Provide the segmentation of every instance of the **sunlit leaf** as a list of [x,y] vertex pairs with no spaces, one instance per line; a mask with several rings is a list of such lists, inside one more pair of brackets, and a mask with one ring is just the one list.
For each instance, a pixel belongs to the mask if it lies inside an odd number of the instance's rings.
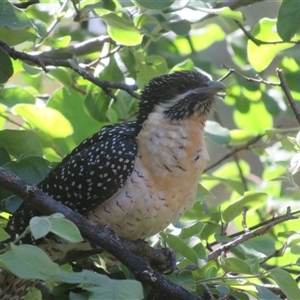
[[[248,113],[243,113],[237,110],[234,111],[234,120],[238,126],[242,129],[246,130],[253,134],[257,134],[262,133],[264,132],[266,128],[269,128],[273,126],[273,121],[272,117],[267,111],[263,102],[255,102],[250,104]],[[257,117],[260,116],[262,117]]]
[[14,106],[12,110],[16,114],[21,116],[29,123],[35,128],[40,130],[46,133],[55,138],[63,138],[68,136],[73,133],[73,129],[69,121],[58,111],[49,107],[39,107],[34,105],[26,104],[21,104]]
[[267,68],[274,58],[280,51],[293,47],[294,45],[289,43],[285,43],[273,44],[272,42],[281,40],[274,28],[276,28],[276,20],[274,20],[265,18],[260,20],[258,24],[251,32],[251,33],[255,38],[269,43],[258,46],[251,40],[248,41],[248,57],[250,62],[252,66],[256,71],[260,72]]
[[127,19],[121,17],[114,13],[110,13],[102,16],[102,20],[108,25],[108,32],[112,39],[117,42],[123,45],[130,46],[134,46],[140,44],[143,36],[139,33],[137,29],[135,28],[133,23]]
[[231,139],[229,144],[232,145],[240,145],[245,143],[252,139],[254,136],[249,131],[240,129],[232,129],[234,130],[230,130],[230,133]]

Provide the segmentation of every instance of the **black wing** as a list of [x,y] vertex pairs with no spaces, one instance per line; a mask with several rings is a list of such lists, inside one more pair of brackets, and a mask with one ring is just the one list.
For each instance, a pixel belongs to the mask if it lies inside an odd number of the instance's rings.
[[[137,147],[136,138],[139,131],[139,127],[136,122],[128,122],[126,123],[103,127],[102,130],[85,140],[62,160],[38,185],[39,188],[56,200],[64,204],[74,210],[82,214],[87,213],[100,204],[108,200],[121,189],[127,179],[132,173],[137,152]],[[41,214],[38,210],[34,209],[29,205],[24,202],[13,215],[9,221],[7,227],[8,233],[12,236],[22,233],[28,225],[31,218]]]

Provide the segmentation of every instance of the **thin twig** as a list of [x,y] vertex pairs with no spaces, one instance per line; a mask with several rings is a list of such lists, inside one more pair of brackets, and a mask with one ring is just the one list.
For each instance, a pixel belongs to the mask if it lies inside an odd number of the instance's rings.
[[300,41],[298,40],[282,41],[284,40],[270,41],[264,41],[256,38],[248,31],[246,29],[240,21],[235,20],[236,23],[246,36],[249,40],[251,40],[254,44],[258,46],[265,45],[271,45],[287,43],[296,44],[300,44]]
[[300,112],[296,103],[292,96],[289,88],[286,82],[283,71],[282,69],[277,68],[276,71],[278,76],[280,80],[280,85],[282,88],[285,94],[292,109],[299,124],[300,124]]
[[262,227],[254,231],[250,231],[243,234],[239,236],[235,239],[234,240],[229,242],[222,245],[216,250],[207,255],[207,261],[209,261],[216,258],[222,254],[227,252],[232,248],[250,239],[264,234],[267,232],[276,225],[289,220],[294,220],[299,218],[300,217],[295,217],[291,212],[289,207],[288,206],[286,214],[274,218]]
[[220,164],[224,161],[233,156],[237,153],[243,150],[249,150],[251,146],[258,142],[265,134],[260,134],[255,137],[242,146],[236,148],[227,154],[211,165],[207,167],[207,168],[203,171],[206,172],[210,170]]
[[255,76],[256,78],[246,76],[240,73],[234,69],[230,68],[229,68],[224,64],[223,63],[223,67],[227,69],[228,71],[224,76],[219,79],[221,81],[222,81],[228,77],[232,74],[235,74],[240,77],[249,82],[262,83],[266,85],[277,86],[281,86],[280,82],[274,82],[268,81],[262,78],[257,74]]
[[44,41],[51,33],[55,28],[61,20],[62,18],[62,14],[66,7],[68,3],[67,0],[66,2],[62,3],[62,5],[59,13],[54,16],[56,16],[55,18],[48,28],[44,36],[41,37],[38,43],[38,44],[35,45],[34,49],[36,49],[41,46]]
[[4,42],[0,40],[0,45],[7,54],[14,59],[19,59],[25,62],[30,62],[39,66],[46,72],[47,72],[46,66],[65,67],[71,69],[80,75],[84,78],[98,86],[106,93],[110,96],[114,98],[115,97],[109,89],[120,89],[126,91],[130,95],[135,98],[139,99],[139,95],[133,91],[137,90],[137,86],[133,85],[128,85],[123,83],[111,82],[100,79],[95,77],[84,69],[78,65],[76,61],[60,60],[56,60],[38,57],[21,52],[17,51]]
[[[102,51],[104,43],[112,42],[111,41],[110,37],[106,36],[102,36],[94,38],[93,38],[80,43],[59,49],[57,49],[46,51],[41,52],[37,54],[34,55],[43,59],[47,58],[52,59],[71,59],[90,54]],[[90,60],[85,60],[88,61],[89,64]]]

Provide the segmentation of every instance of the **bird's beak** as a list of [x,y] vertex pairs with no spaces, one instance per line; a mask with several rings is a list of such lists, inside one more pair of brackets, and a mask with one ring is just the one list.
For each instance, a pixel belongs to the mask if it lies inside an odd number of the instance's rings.
[[215,94],[221,91],[226,89],[226,87],[222,82],[218,81],[209,81],[205,87],[201,88],[201,91],[205,93],[206,94]]

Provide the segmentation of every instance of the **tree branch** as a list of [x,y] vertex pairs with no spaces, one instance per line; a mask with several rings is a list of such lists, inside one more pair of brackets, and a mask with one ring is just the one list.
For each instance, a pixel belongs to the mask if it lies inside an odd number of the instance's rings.
[[254,44],[258,46],[263,45],[271,45],[287,43],[296,44],[300,44],[300,41],[298,40],[282,41],[284,40],[270,41],[264,41],[256,38],[248,31],[246,29],[240,21],[235,20],[235,22],[243,32],[249,40],[251,40]]
[[292,96],[289,88],[286,82],[284,75],[283,70],[277,68],[276,71],[278,76],[280,80],[280,86],[281,86],[283,90],[294,113],[299,124],[300,124],[300,112],[296,103]]
[[239,152],[243,150],[249,150],[251,146],[252,146],[260,140],[265,134],[260,134],[255,137],[242,146],[236,148],[227,154],[211,165],[207,167],[204,171],[205,172],[206,172],[217,166],[223,162],[224,161],[233,156]]
[[105,43],[111,42],[111,39],[107,36],[102,36],[94,38],[93,38],[83,42],[63,48],[48,51],[42,52],[34,56],[44,59],[46,58],[51,59],[72,59],[75,57],[77,57],[93,53],[102,51],[103,47]]
[[232,241],[229,242],[222,245],[216,250],[207,255],[207,261],[209,261],[216,258],[222,254],[223,252],[227,252],[232,248],[250,239],[264,234],[270,230],[274,226],[286,221],[298,219],[300,217],[295,217],[291,212],[289,207],[288,206],[286,214],[277,217],[270,220],[262,227],[254,231],[252,231],[246,232]]
[[106,93],[110,96],[114,97],[109,89],[120,89],[126,91],[130,95],[135,98],[139,99],[139,95],[133,91],[137,90],[137,86],[133,85],[128,85],[123,83],[111,82],[100,79],[95,77],[88,72],[83,68],[79,66],[75,60],[67,61],[69,60],[55,60],[46,58],[42,58],[38,56],[26,54],[27,53],[17,51],[4,42],[0,40],[0,45],[7,54],[14,59],[19,59],[25,62],[29,62],[34,64],[42,68],[44,72],[48,72],[46,66],[65,67],[71,69],[86,79],[98,86]]
[[160,293],[168,295],[169,299],[190,300],[201,300],[202,298],[192,294],[183,288],[171,282],[159,273],[153,270],[140,258],[134,255],[115,236],[108,233],[108,230],[98,228],[89,224],[83,216],[73,211],[66,206],[54,200],[35,186],[23,180],[11,173],[0,167],[0,186],[13,193],[25,201],[45,214],[61,213],[78,227],[83,237],[89,241],[93,245],[97,245],[113,255],[133,272],[137,279],[145,285],[149,285]]

